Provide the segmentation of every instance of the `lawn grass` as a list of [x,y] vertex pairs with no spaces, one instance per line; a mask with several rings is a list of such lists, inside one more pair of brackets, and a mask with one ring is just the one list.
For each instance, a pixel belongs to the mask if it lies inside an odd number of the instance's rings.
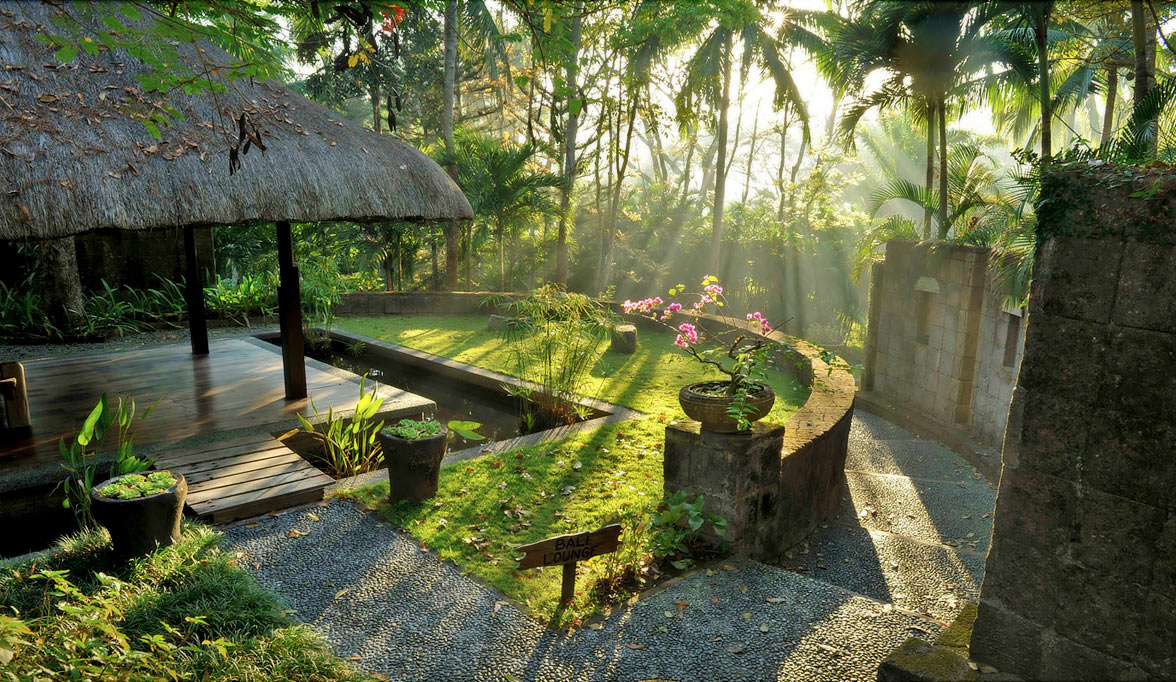
[[[16,675],[15,679],[81,679],[140,680],[195,679],[211,681],[296,679],[326,682],[359,682],[373,679],[331,654],[317,632],[290,619],[277,598],[216,547],[221,533],[200,524],[186,524],[181,540],[142,559],[116,563],[106,552],[108,537],[103,530],[66,539],[56,555],[19,564],[0,562],[0,654],[6,647],[16,654],[3,669]],[[18,636],[24,643],[5,642],[5,616],[22,619],[33,633]],[[79,591],[67,597],[40,574],[49,571],[65,571],[65,578]],[[107,583],[103,576],[115,577],[122,583]]]
[[[646,417],[611,424],[567,439],[457,463],[442,469],[437,497],[422,504],[387,505],[388,484],[383,483],[345,493],[347,497],[372,509],[468,573],[496,587],[541,619],[555,617],[561,623],[577,623],[607,608],[595,592],[622,563],[646,561],[646,539],[625,531],[621,553],[580,562],[576,597],[570,609],[557,611],[560,588],[559,569],[515,571],[516,546],[567,533],[592,530],[617,520],[626,525],[662,500],[664,429],[669,422],[685,418],[677,402],[677,390],[686,383],[722,377],[718,373],[676,353],[669,333],[642,332],[638,351],[630,356],[611,353],[603,341],[585,394],[647,413]],[[345,330],[507,373],[512,367],[504,342],[486,327],[486,316],[397,316],[343,319],[337,324]],[[779,396],[768,421],[785,421],[807,399],[807,390],[784,372],[773,371],[770,382]]]
[[[727,378],[713,368],[703,365],[681,354],[673,344],[674,333],[641,329],[637,352],[628,355],[611,352],[607,340],[600,342],[597,351],[598,359],[591,370],[582,394],[653,415],[663,415],[671,419],[685,419],[677,400],[678,390],[687,383]],[[487,330],[487,315],[401,315],[370,318],[344,318],[337,321],[337,326],[345,330],[512,375],[513,366],[508,348],[496,332]],[[809,390],[798,383],[792,375],[781,371],[771,370],[767,380],[777,394],[777,401],[766,421],[783,422],[804,403]]]

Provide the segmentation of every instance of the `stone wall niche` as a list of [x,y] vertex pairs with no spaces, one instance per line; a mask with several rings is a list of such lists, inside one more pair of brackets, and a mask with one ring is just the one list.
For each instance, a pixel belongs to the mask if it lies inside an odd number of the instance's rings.
[[1043,178],[1034,281],[1024,327],[1025,349],[1006,429],[994,531],[970,647],[972,658],[1028,680],[1176,679],[1176,433],[1176,176],[1169,170],[1082,165],[1057,169]]

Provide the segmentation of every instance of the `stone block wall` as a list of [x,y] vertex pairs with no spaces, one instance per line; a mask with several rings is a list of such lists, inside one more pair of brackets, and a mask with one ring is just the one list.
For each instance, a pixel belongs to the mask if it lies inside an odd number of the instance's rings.
[[875,392],[889,401],[948,425],[960,425],[984,443],[997,444],[1002,439],[1016,368],[1021,356],[1022,333],[1013,338],[1012,353],[1006,351],[1011,313],[1002,309],[989,270],[989,249],[895,241],[888,244],[885,261],[872,269],[870,319],[862,389]]
[[1012,403],[1005,442],[994,529],[971,646],[973,658],[1026,679],[1176,679],[1176,421],[1176,176],[1165,169],[1094,167],[1083,164],[1046,175],[1038,211],[1038,247],[1023,360]]
[[[486,302],[487,298],[495,294],[488,292],[411,291],[409,292],[368,292],[343,294],[335,310],[335,315],[346,316],[363,316],[393,314],[463,314],[484,313],[488,315],[494,311],[494,307]],[[507,298],[520,295],[507,293],[497,295]]]

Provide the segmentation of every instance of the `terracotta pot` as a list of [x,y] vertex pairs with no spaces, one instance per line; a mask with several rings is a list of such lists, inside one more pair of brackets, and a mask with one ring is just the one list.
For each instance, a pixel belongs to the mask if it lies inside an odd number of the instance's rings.
[[[739,433],[738,421],[727,412],[735,401],[726,395],[716,396],[700,392],[699,388],[729,385],[727,381],[698,382],[684,387],[679,391],[679,401],[683,410],[691,419],[700,422],[702,430],[721,433]],[[757,384],[757,388],[748,397],[748,403],[754,410],[746,417],[753,422],[762,419],[770,412],[775,400],[775,393],[767,384]]]
[[[91,509],[95,520],[109,531],[115,554],[121,557],[143,556],[160,547],[166,547],[178,541],[180,534],[180,524],[187,491],[186,479],[181,473],[171,472],[177,482],[166,490],[150,496],[126,500],[101,497],[97,493],[98,485],[91,492]],[[109,480],[114,481],[123,477],[119,476]]]
[[390,503],[402,500],[421,501],[435,496],[438,486],[440,465],[447,449],[448,428],[443,425],[439,434],[419,439],[404,439],[389,432],[392,427],[385,428],[378,434],[387,467],[390,485]]

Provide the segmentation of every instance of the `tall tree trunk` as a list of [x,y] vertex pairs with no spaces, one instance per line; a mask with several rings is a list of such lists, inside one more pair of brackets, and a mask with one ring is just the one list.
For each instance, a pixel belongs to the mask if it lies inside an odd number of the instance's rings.
[[711,137],[711,141],[706,151],[702,156],[700,165],[703,171],[701,181],[700,192],[698,196],[698,208],[699,212],[703,211],[707,203],[712,195],[715,184],[715,158],[718,147],[718,137],[716,135]]
[[45,274],[46,280],[41,292],[44,307],[52,323],[64,332],[77,327],[84,323],[86,319],[83,302],[83,295],[76,255],[76,248],[73,236],[54,239],[48,239],[43,243],[41,271]]
[[387,251],[384,256],[383,261],[385,291],[395,291],[395,267],[393,254]]
[[373,119],[373,129],[376,134],[381,134],[381,116],[380,89],[378,85],[371,85],[369,88],[369,95],[372,109]]
[[948,181],[946,123],[946,106],[944,96],[941,94],[936,106],[939,125],[939,141],[940,149],[939,160],[940,164],[939,193],[939,238],[943,239],[947,237],[950,227],[948,220]]
[[431,258],[432,274],[429,288],[435,290],[439,288],[440,280],[437,240],[436,233],[430,235],[430,244]]
[[[454,154],[454,111],[456,83],[457,51],[457,0],[448,0],[444,12],[443,40],[444,44],[444,59],[442,129],[446,150],[450,155]],[[446,263],[446,277],[445,288],[449,290],[457,290],[458,276],[458,258],[460,227],[456,220],[449,220],[444,224]],[[449,164],[446,169],[451,178],[456,182],[459,173],[455,164]]]
[[779,160],[777,172],[776,186],[779,193],[776,218],[778,222],[782,222],[784,218],[786,195],[784,180],[784,171],[786,164],[787,138],[789,128],[791,124],[791,116],[792,110],[791,106],[786,105],[783,112],[780,130],[780,145]]
[[[608,217],[605,235],[606,246],[601,270],[599,290],[604,292],[611,283],[611,276],[614,258],[615,246],[616,226],[622,190],[630,158],[631,144],[635,124],[638,100],[636,91],[631,89],[624,145],[623,150],[614,150],[614,156],[616,163],[616,179],[609,202]],[[617,135],[619,139],[621,120],[621,112],[618,106]]]
[[[926,148],[925,171],[925,188],[929,199],[933,191],[934,183],[935,148],[937,120],[936,110],[933,102],[928,100],[926,110]],[[931,221],[933,210],[929,201],[924,207],[923,240],[931,240]]]
[[1041,159],[1048,162],[1052,156],[1052,107],[1050,87],[1048,44],[1048,25],[1052,2],[1044,2],[1034,7],[1035,39],[1038,56],[1041,141]]
[[1100,149],[1107,145],[1114,127],[1114,118],[1118,87],[1118,67],[1110,64],[1107,68],[1107,84],[1106,105],[1104,110],[1099,145]]
[[505,274],[504,243],[504,231],[503,226],[500,221],[496,221],[496,228],[497,254],[498,283],[498,292],[506,291]]
[[583,5],[578,1],[572,8],[573,14],[571,30],[572,53],[566,61],[565,75],[566,85],[570,88],[568,112],[564,137],[563,182],[561,186],[561,198],[556,250],[556,265],[555,280],[558,285],[566,287],[568,276],[568,247],[567,242],[568,224],[572,210],[571,201],[576,175],[576,140],[580,110],[572,104],[574,99],[582,104],[582,100],[578,100],[577,84],[579,51],[581,42]]
[[729,96],[731,75],[730,70],[730,58],[732,47],[732,37],[729,33],[724,43],[723,55],[720,59],[720,64],[723,69],[721,91],[719,106],[718,137],[714,207],[712,213],[711,255],[710,264],[711,273],[721,279],[723,223],[722,225],[727,173],[726,153],[727,149]]
[[757,110],[753,122],[753,127],[749,147],[748,156],[745,174],[745,182],[740,203],[746,205],[750,187],[751,181],[752,168],[755,155],[758,131],[758,125],[759,111]]
[[464,230],[464,265],[466,288],[472,292],[475,288],[472,281],[472,263],[473,241],[473,227],[472,223],[467,223]]
[[[1136,105],[1143,101],[1155,85],[1156,40],[1156,28],[1148,21],[1142,0],[1132,0],[1132,31],[1135,56],[1135,74],[1133,98]],[[1149,123],[1151,135],[1148,145],[1149,157],[1155,157],[1158,150],[1158,119]]]

